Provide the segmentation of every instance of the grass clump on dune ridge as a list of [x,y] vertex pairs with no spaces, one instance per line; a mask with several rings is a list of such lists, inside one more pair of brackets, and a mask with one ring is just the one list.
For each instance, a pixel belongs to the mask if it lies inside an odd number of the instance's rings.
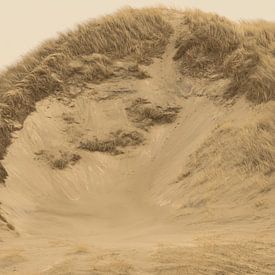
[[[30,112],[34,110],[35,102],[59,90],[64,90],[65,86],[72,81],[98,81],[110,77],[111,73],[108,67],[110,62],[115,59],[128,57],[138,62],[148,62],[152,57],[159,56],[163,51],[173,28],[165,21],[159,9],[145,9],[137,10],[129,8],[120,11],[112,16],[106,16],[96,20],[92,20],[80,25],[74,30],[59,35],[57,39],[45,41],[40,47],[26,55],[21,61],[14,65],[7,68],[0,76],[0,139],[1,143],[0,148],[0,159],[2,158],[6,147],[9,143],[10,136],[9,132],[13,130],[13,122],[19,121],[22,122]],[[3,133],[2,129],[9,129],[8,132]]]
[[174,57],[175,60],[179,60],[181,64],[181,69],[183,73],[194,77],[229,78],[232,80],[225,94],[226,97],[232,97],[236,95],[244,95],[250,100],[257,103],[275,99],[275,59],[274,55],[275,45],[275,23],[260,21],[235,23],[223,17],[210,13],[205,13],[198,10],[190,10],[183,13],[182,31],[179,36],[176,43],[177,51]]
[[174,57],[175,60],[181,59],[183,72],[195,76],[205,76],[217,71],[227,54],[237,49],[241,42],[237,30],[237,26],[233,23],[225,18],[211,13],[205,13],[198,10],[188,10],[183,13],[182,30],[180,33],[176,42],[177,51]]

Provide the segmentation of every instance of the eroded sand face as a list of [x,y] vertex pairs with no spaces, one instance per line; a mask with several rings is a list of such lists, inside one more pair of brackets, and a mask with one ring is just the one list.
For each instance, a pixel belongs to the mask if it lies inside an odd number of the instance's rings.
[[[27,118],[22,129],[14,134],[14,140],[4,161],[9,175],[5,189],[1,190],[0,197],[9,220],[15,227],[14,233],[5,232],[1,237],[0,264],[1,274],[218,274],[271,274],[275,271],[274,221],[273,210],[254,210],[265,214],[258,218],[248,206],[234,207],[234,198],[217,192],[221,197],[204,206],[203,201],[207,201],[207,193],[213,191],[201,181],[201,192],[189,192],[194,205],[182,207],[192,201],[179,199],[181,192],[176,182],[189,155],[195,152],[218,125],[229,122],[237,123],[241,114],[253,120],[258,114],[242,100],[233,105],[218,104],[206,96],[201,88],[206,84],[180,80],[173,60],[175,35],[173,36],[162,59],[155,59],[153,64],[144,67],[151,77],[144,79],[112,79],[100,84],[89,85],[82,89],[72,88],[73,97],[67,98],[54,96],[39,102],[36,111]],[[80,143],[85,140],[113,141],[112,133],[120,130],[126,133],[136,131],[143,136],[142,142],[125,141],[115,142],[119,150],[102,152],[102,144],[91,151],[79,148]],[[140,125],[129,116],[129,107],[138,98],[145,100],[145,106],[151,108],[151,118]],[[64,153],[68,156],[76,155],[81,157],[65,163],[65,167],[54,167],[56,158]],[[217,82],[208,86],[209,91],[217,94],[226,83]],[[156,112],[164,110],[170,114],[176,108],[173,119],[167,121]],[[272,193],[263,199],[271,204]]]

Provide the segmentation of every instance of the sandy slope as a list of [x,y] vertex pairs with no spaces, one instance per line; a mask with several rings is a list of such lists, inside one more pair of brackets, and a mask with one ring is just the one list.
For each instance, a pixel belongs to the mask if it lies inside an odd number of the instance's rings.
[[[200,189],[191,185],[183,190],[196,204],[188,208],[183,208],[182,192],[178,185],[173,183],[181,173],[189,155],[196,151],[217,126],[228,121],[238,123],[240,115],[252,120],[258,113],[242,99],[234,105],[222,104],[204,95],[206,90],[216,96],[225,84],[220,81],[208,85],[190,79],[182,80],[173,61],[175,35],[171,40],[162,59],[155,59],[153,64],[144,67],[151,77],[146,79],[112,79],[100,84],[90,84],[83,90],[72,88],[72,92],[80,93],[71,98],[53,96],[38,103],[37,110],[28,117],[22,130],[14,133],[14,140],[3,163],[10,175],[0,193],[0,198],[7,216],[16,229],[13,233],[1,231],[0,274],[275,274],[274,210],[260,210],[233,202],[235,198],[230,192],[226,195],[226,188],[219,189],[217,184],[213,183],[215,192],[202,184]],[[115,156],[98,152],[93,153],[80,150],[77,146],[81,137],[104,136],[119,129],[140,131],[145,137],[145,144],[125,148],[124,154]],[[144,131],[130,121],[125,110],[135,98],[143,98],[161,106],[181,107],[176,121],[170,124],[155,125]],[[61,170],[53,169],[36,155],[41,150],[48,150],[55,155],[60,150],[79,153],[82,158],[74,165]],[[64,119],[64,113],[73,118],[72,124]],[[201,202],[210,199],[206,207],[200,207]],[[272,204],[273,191],[266,200]],[[220,197],[213,201],[206,194]],[[246,191],[234,187],[234,192]]]

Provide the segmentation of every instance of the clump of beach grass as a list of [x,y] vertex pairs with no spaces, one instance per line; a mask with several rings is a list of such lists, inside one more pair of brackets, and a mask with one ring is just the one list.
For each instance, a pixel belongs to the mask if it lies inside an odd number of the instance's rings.
[[114,155],[122,154],[123,152],[123,148],[131,146],[136,146],[141,144],[144,142],[144,138],[142,134],[136,131],[128,131],[118,130],[118,131],[110,133],[109,137],[104,139],[98,139],[96,136],[94,139],[90,140],[81,141],[79,148],[92,152],[101,152],[108,153]]

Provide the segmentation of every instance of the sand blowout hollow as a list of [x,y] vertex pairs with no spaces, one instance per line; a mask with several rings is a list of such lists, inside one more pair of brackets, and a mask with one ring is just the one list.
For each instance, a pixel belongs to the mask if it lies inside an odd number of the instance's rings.
[[159,9],[125,9],[113,15],[82,24],[72,31],[62,34],[55,40],[47,41],[37,49],[27,55],[17,64],[6,69],[0,76],[0,255],[0,274],[275,274],[275,66],[275,23],[261,21],[236,23],[214,14],[209,14],[196,10],[179,11]]

